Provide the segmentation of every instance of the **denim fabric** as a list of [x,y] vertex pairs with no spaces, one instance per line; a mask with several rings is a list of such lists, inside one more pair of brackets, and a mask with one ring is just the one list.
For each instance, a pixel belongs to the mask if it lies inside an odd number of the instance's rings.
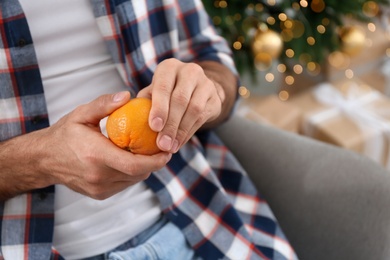
[[165,260],[178,260],[195,259],[194,251],[188,244],[181,230],[176,226],[165,218],[162,218],[148,229],[109,252],[105,254],[100,255],[84,259],[85,260]]

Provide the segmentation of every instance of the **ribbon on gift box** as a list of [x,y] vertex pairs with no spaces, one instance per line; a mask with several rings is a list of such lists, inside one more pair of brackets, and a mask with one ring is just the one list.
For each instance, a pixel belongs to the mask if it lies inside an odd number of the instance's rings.
[[[384,94],[390,97],[390,58],[386,55],[384,58],[381,70],[386,79],[385,83]],[[382,26],[387,34],[390,34],[390,7],[388,6],[382,5],[380,6],[381,12],[380,19]]]
[[352,84],[349,86],[346,95],[329,83],[323,83],[314,88],[313,94],[317,101],[324,105],[329,106],[328,108],[319,112],[313,114],[306,118],[303,125],[303,131],[305,135],[313,136],[314,128],[317,125],[338,115],[342,114],[350,119],[364,132],[371,132],[371,138],[365,140],[362,153],[368,156],[374,160],[383,164],[383,157],[385,157],[385,167],[390,170],[390,154],[389,150],[390,138],[390,123],[385,120],[381,115],[384,111],[376,111],[369,109],[367,105],[377,101],[383,98],[382,94],[377,91],[372,90],[368,92],[363,92],[357,84]]
[[381,66],[381,71],[383,74],[385,78],[385,82],[384,91],[383,91],[385,95],[390,97],[390,57],[386,56],[383,61],[382,68]]

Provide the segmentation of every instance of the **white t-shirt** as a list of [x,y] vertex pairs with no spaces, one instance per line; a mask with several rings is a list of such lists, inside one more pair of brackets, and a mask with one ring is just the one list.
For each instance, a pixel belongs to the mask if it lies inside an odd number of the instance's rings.
[[[126,89],[117,71],[107,50],[95,21],[89,0],[37,0],[33,1],[21,0],[21,4],[25,12],[33,39],[43,82],[49,117],[50,124],[54,124],[59,119],[79,105],[86,103],[103,94],[119,92]],[[77,193],[61,185],[56,185],[54,241],[54,247],[67,259],[78,259],[106,252],[131,238],[151,225],[159,218],[161,211],[156,197],[150,189],[143,183],[139,183],[103,201],[95,200]],[[105,133],[105,120],[101,125],[103,133]]]

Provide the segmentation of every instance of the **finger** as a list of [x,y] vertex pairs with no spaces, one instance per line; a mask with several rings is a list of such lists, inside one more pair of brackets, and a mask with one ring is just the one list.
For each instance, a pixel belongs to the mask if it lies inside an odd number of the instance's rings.
[[157,66],[152,82],[152,106],[149,117],[149,124],[152,129],[157,132],[160,132],[163,128],[168,119],[169,107],[172,92],[176,83],[176,73],[179,62],[173,59],[169,59],[162,62]]
[[[188,142],[197,131],[206,123],[211,120],[212,120],[220,114],[222,110],[221,107],[221,103],[220,99],[214,96],[213,97],[209,99],[208,104],[205,106],[204,115],[206,115],[199,118],[194,123],[192,127],[188,132],[184,141],[181,145],[183,145]],[[212,105],[219,104],[215,109],[211,109]],[[212,111],[217,111],[215,112],[210,112]]]
[[207,118],[208,114],[206,111],[208,100],[210,100],[210,96],[209,93],[200,89],[196,89],[192,96],[192,97],[184,114],[182,117],[180,124],[177,128],[176,136],[175,139],[178,143],[178,147],[172,147],[172,152],[176,153],[180,147],[184,144],[189,135],[192,135],[191,130],[195,127],[199,128],[204,123]]
[[[193,100],[193,93],[195,89],[198,84],[197,79],[188,76],[188,70],[184,69],[184,67],[178,76],[176,85],[173,91],[171,98],[168,118],[163,129],[162,129],[157,138],[157,143],[160,149],[164,151],[176,152],[182,141],[183,141],[184,137],[178,138],[177,134],[179,129],[190,129],[193,123],[191,121],[197,118],[186,118],[189,119],[183,122],[183,118],[188,108],[189,104],[194,103],[202,104],[204,102],[198,102],[201,100]],[[200,98],[203,96],[199,96]]]
[[75,121],[79,123],[83,123],[83,124],[87,123],[95,125],[99,123],[101,119],[111,114],[113,111],[122,106],[128,101],[130,97],[130,93],[127,91],[122,91],[124,92],[119,92],[115,94],[111,94],[103,95],[97,98],[89,103],[82,105],[76,108],[71,114]]
[[160,169],[166,165],[170,160],[172,155],[168,153],[162,152],[158,153],[154,155],[146,155],[134,154],[128,151],[121,149],[117,147],[112,143],[110,149],[106,149],[104,154],[101,159],[102,159],[106,166],[133,177],[141,176],[147,173],[155,171]]
[[151,100],[152,96],[152,87],[150,86],[148,86],[142,89],[137,93],[137,97],[150,98]]
[[154,155],[147,155],[133,154],[134,161],[130,162],[128,160],[124,160],[122,166],[119,170],[123,172],[132,176],[138,176],[155,171],[159,170],[165,166],[170,160],[173,154],[164,152],[161,152]]
[[185,139],[182,145],[182,146],[186,144],[195,134],[199,129],[201,127],[198,127],[195,123],[194,126],[190,129],[189,133]]

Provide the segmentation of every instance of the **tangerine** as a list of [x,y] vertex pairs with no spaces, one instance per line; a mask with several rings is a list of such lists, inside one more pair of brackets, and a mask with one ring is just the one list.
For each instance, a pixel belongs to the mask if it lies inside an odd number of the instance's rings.
[[107,120],[106,127],[109,139],[120,148],[128,150],[133,153],[137,154],[152,155],[161,152],[156,143],[157,135],[158,133],[152,130],[149,125],[148,119],[152,103],[150,98],[133,98],[127,103],[110,114]]

